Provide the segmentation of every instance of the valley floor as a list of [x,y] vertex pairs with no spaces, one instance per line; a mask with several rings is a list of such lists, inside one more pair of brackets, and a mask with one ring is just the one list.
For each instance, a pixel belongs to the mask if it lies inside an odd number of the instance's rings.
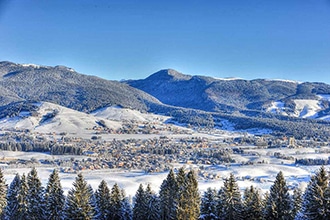
[[[278,172],[282,171],[286,179],[290,189],[297,187],[305,188],[312,174],[319,169],[320,166],[308,166],[296,165],[293,163],[283,163],[279,160],[274,159],[267,164],[245,165],[238,164],[224,165],[214,165],[204,166],[181,164],[173,164],[174,169],[184,166],[187,169],[195,169],[200,175],[198,176],[199,188],[203,192],[209,187],[219,189],[223,183],[223,179],[228,177],[231,172],[236,176],[239,187],[243,190],[252,185],[260,189],[264,192],[268,191],[274,180]],[[157,192],[162,182],[167,176],[168,172],[152,173],[146,173],[140,170],[108,169],[103,169],[99,170],[86,170],[80,171],[95,190],[103,179],[111,186],[116,183],[126,191],[127,195],[134,196],[140,184],[146,185],[150,183],[152,188]],[[70,156],[54,156],[42,153],[20,152],[1,151],[2,158],[19,157],[23,159],[32,159],[40,160],[59,157],[72,157]],[[2,168],[8,184],[12,181],[16,173],[21,175],[30,171],[31,167],[10,167],[3,165]],[[50,174],[54,168],[59,169],[61,168],[42,165],[37,165],[38,174],[44,186],[46,185]],[[66,193],[72,186],[72,184],[78,173],[68,173],[60,172],[61,182]],[[74,159],[86,159],[89,157],[83,156],[79,156]],[[203,177],[203,173],[208,173],[208,177]],[[329,170],[330,166],[325,166]],[[318,156],[328,156],[327,154],[323,155]]]

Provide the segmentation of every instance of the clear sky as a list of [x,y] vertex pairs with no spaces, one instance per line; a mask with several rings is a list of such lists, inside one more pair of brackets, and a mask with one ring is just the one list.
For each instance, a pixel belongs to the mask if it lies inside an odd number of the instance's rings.
[[303,81],[316,81],[330,83],[330,0],[208,0],[204,1],[184,0],[148,1],[140,0],[0,0],[0,60],[6,60],[18,63],[30,63],[53,66],[62,65],[74,68],[78,72],[115,80],[144,78],[160,69],[172,68],[184,73],[194,75],[206,75],[216,77],[238,77],[246,79],[264,78],[277,79],[289,79]]

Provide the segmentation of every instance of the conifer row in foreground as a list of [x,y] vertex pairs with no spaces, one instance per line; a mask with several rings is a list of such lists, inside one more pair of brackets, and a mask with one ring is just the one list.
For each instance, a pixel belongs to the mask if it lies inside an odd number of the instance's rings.
[[176,174],[171,170],[162,184],[157,195],[148,184],[145,190],[141,183],[131,203],[123,189],[116,184],[109,190],[106,181],[101,181],[96,192],[88,184],[81,173],[77,175],[72,187],[65,197],[61,184],[58,171],[54,170],[50,176],[47,185],[43,187],[35,169],[31,169],[27,176],[16,174],[8,188],[1,170],[0,171],[0,213],[1,219],[11,219],[15,220],[26,219],[82,219],[141,220],[190,220],[199,219],[203,220],[222,219],[234,220],[247,219],[330,219],[330,196],[329,177],[324,167],[321,167],[311,179],[304,193],[297,189],[293,190],[293,194],[289,194],[287,185],[282,172],[279,172],[268,193],[263,195],[253,186],[247,188],[242,197],[235,178],[232,173],[219,190],[208,188],[200,197],[196,177],[193,171],[186,172],[181,167]]

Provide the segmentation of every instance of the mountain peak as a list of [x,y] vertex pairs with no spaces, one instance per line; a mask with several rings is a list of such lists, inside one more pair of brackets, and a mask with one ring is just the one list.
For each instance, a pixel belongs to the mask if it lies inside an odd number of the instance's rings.
[[67,71],[74,72],[76,71],[72,68],[67,67],[62,65],[58,65],[54,67],[55,69]]
[[183,74],[173,69],[163,69],[153,74],[146,79],[153,80],[155,79],[160,80],[188,80],[192,78],[192,76]]

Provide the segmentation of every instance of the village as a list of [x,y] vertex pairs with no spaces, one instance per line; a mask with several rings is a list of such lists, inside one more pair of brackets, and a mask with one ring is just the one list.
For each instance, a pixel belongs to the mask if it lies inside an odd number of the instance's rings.
[[[119,169],[130,171],[135,170],[140,170],[146,173],[163,172],[173,168],[173,164],[177,164],[195,167],[200,177],[207,179],[221,178],[207,167],[214,166],[220,166],[266,164],[270,161],[266,158],[274,158],[294,164],[297,156],[300,160],[305,153],[307,148],[309,152],[330,154],[327,148],[329,143],[321,142],[316,139],[310,140],[297,140],[293,137],[280,137],[267,134],[254,135],[243,133],[232,135],[223,135],[221,131],[214,129],[198,129],[192,130],[182,129],[169,125],[161,125],[153,123],[137,123],[127,122],[119,131],[109,130],[101,126],[92,128],[90,138],[86,139],[65,133],[49,133],[45,134],[19,130],[11,131],[1,131],[0,136],[0,149],[8,151],[42,152],[53,157],[38,160],[33,158],[28,160],[13,158],[9,159],[4,157],[0,159],[0,163],[4,168],[23,167],[33,167],[44,166],[57,167],[62,173],[76,173],[84,170]],[[125,134],[143,134],[142,138],[120,138]],[[287,154],[289,148],[293,153]],[[111,135],[110,139],[107,135]]]

